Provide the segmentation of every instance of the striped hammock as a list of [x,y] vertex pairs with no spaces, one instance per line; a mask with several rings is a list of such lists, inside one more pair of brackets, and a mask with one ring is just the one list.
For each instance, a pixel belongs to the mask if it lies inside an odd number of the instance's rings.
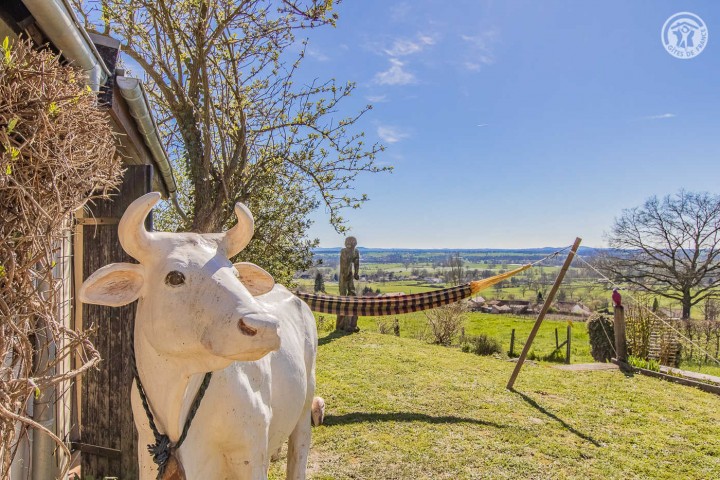
[[308,304],[311,310],[315,312],[348,316],[373,316],[396,315],[430,309],[456,302],[466,298],[530,268],[533,265],[529,264],[503,274],[453,287],[422,293],[381,297],[369,297],[335,296],[296,292],[297,296]]

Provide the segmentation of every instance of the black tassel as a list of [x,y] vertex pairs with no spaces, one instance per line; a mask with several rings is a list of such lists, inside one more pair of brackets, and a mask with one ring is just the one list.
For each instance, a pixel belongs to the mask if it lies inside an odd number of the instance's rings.
[[171,446],[169,437],[166,435],[156,435],[155,436],[156,443],[147,446],[148,450],[152,456],[154,461],[158,466],[158,474],[157,479],[161,480],[171,454]]

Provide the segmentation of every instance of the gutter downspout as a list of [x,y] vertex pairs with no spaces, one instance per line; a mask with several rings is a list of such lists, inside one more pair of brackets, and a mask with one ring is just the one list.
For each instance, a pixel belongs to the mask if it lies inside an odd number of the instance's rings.
[[110,73],[84,30],[78,23],[74,13],[64,0],[23,0],[23,2],[34,18],[36,22],[45,34],[62,53],[67,61],[83,69],[89,76],[88,83],[93,91],[99,91],[100,86],[104,84]]
[[[55,454],[56,446],[53,440],[42,432],[33,430],[31,480],[45,480],[57,477],[58,473]],[[51,432],[57,433],[55,413],[55,388],[43,389],[39,396],[34,398],[33,411],[33,419]],[[56,359],[56,344],[47,336],[47,328],[44,321],[36,331],[36,345],[37,353],[35,371],[43,372],[48,371],[49,364]],[[53,368],[47,373],[54,374],[55,369]]]
[[117,75],[115,79],[116,84],[120,90],[121,94],[128,104],[131,114],[138,125],[138,129],[142,135],[151,153],[162,178],[163,182],[167,189],[168,195],[174,207],[183,220],[187,222],[187,217],[180,207],[177,197],[177,187],[168,156],[160,141],[157,126],[151,114],[148,100],[141,83],[138,79]]

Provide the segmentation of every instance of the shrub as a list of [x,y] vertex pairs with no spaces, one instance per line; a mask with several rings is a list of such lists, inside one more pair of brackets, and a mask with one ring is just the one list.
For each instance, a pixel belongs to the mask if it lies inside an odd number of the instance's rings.
[[491,337],[485,334],[480,334],[482,335],[468,337],[461,347],[463,352],[472,353],[479,355],[485,355],[502,354],[502,346],[500,341],[493,337]]
[[591,347],[591,354],[594,359],[599,362],[607,362],[614,356],[614,332],[613,323],[608,316],[600,314],[594,314],[587,320],[587,325]]
[[389,334],[393,332],[393,322],[387,317],[376,317],[375,320],[378,330],[379,334]]
[[[699,366],[706,363],[715,364],[711,357],[720,358],[720,322],[716,319],[707,319],[705,320],[685,320],[676,322],[672,322],[676,330],[681,331],[687,339],[692,340],[693,344],[679,336],[675,338],[682,343],[682,361],[697,363]],[[676,355],[676,359],[680,359],[680,355]]]
[[466,317],[467,307],[465,302],[458,302],[426,311],[425,315],[427,319],[431,337],[431,342],[446,346],[450,345],[460,332],[464,325]]
[[333,319],[324,315],[319,315],[316,319],[316,324],[318,332],[325,332],[330,331],[334,329],[334,324]]
[[[0,478],[8,478],[10,465],[17,448],[14,439],[23,438],[31,422],[26,407],[32,392],[62,391],[61,386],[101,360],[85,334],[71,330],[64,325],[60,305],[67,301],[63,281],[52,273],[65,251],[60,248],[65,239],[71,214],[95,198],[105,198],[121,181],[121,160],[115,153],[115,142],[108,117],[98,105],[96,95],[85,86],[81,70],[60,64],[59,57],[49,50],[35,51],[29,41],[11,41],[6,37],[2,42],[0,68],[0,313],[0,356],[3,360],[0,394],[2,411],[0,418]],[[58,363],[71,356],[78,360],[74,370],[55,369],[53,363],[33,362],[40,354],[35,348],[44,338],[51,339]],[[37,436],[49,433],[42,425],[33,423]],[[69,450],[55,438],[61,451],[69,458]]]
[[660,365],[658,361],[650,359],[648,360],[630,355],[628,358],[628,362],[631,366],[648,370],[659,372],[660,370]]

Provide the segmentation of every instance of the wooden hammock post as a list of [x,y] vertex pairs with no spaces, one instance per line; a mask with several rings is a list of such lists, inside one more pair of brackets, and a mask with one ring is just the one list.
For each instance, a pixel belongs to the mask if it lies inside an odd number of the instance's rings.
[[551,290],[547,296],[541,310],[519,357],[506,388],[512,391],[514,383],[525,360],[541,324],[553,300],[578,249],[582,240],[580,237],[577,237],[559,273]]

